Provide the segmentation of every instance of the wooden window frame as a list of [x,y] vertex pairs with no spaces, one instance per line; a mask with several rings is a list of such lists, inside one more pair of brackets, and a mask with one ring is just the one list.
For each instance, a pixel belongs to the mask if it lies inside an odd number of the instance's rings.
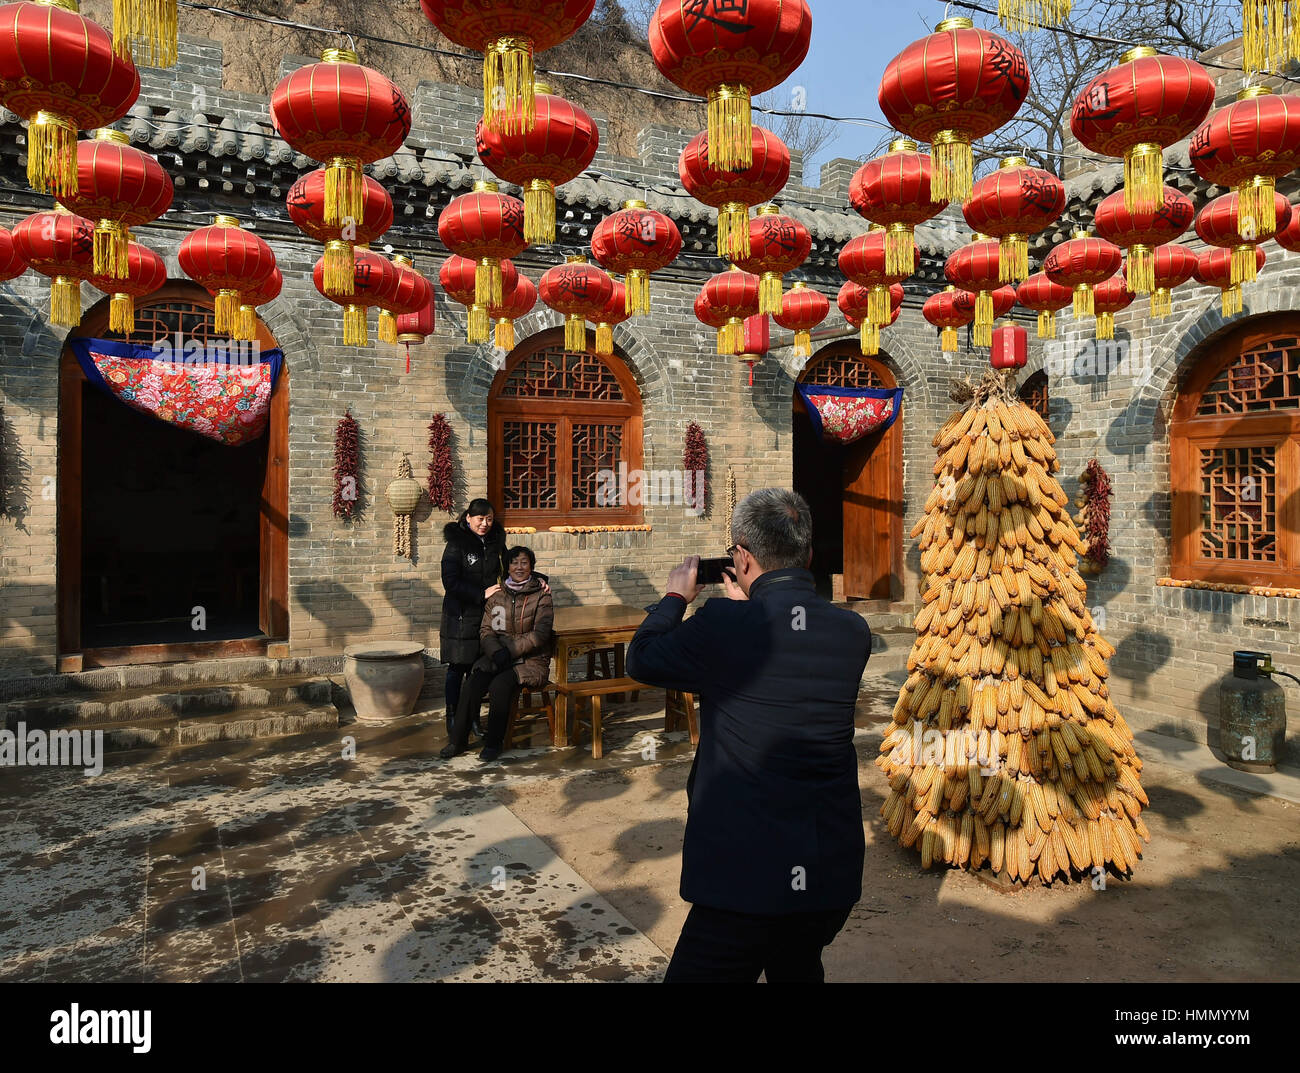
[[[1046,422],[1050,422],[1050,385],[1045,371],[1040,370],[1027,378],[1017,391],[1017,397],[1038,414]],[[1042,407],[1034,405],[1041,389]]]
[[[1300,314],[1285,314],[1254,320],[1215,340],[1189,375],[1179,394],[1170,423],[1171,494],[1171,575],[1176,580],[1266,587],[1300,587],[1300,409],[1228,415],[1197,415],[1204,394],[1226,370],[1245,354],[1275,339],[1288,336],[1300,337]],[[1216,448],[1272,447],[1276,452],[1277,560],[1274,564],[1213,560],[1199,553],[1202,533],[1200,450]]]
[[[488,401],[488,479],[489,499],[500,508],[503,520],[510,526],[530,526],[542,529],[559,525],[641,525],[644,519],[644,508],[641,504],[604,508],[572,509],[573,424],[590,423],[616,424],[623,426],[621,461],[629,472],[643,468],[643,414],[641,394],[622,351],[616,348],[613,356],[596,355],[591,345],[586,353],[605,364],[617,381],[624,401],[618,402],[501,397],[501,393],[516,367],[536,354],[548,350],[563,350],[564,332],[562,327],[545,331],[529,338],[514,349],[491,383]],[[557,509],[509,510],[504,501],[504,425],[511,420],[556,423],[556,489]]]

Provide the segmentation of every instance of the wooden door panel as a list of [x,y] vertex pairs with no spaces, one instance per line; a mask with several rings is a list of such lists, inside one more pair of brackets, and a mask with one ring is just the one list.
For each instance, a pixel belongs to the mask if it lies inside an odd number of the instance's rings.
[[891,600],[900,574],[902,505],[901,498],[901,417],[888,431],[867,438],[850,447],[846,454],[844,500],[844,574],[845,596],[852,598]]
[[288,593],[288,462],[289,371],[286,362],[281,368],[271,401],[266,468],[260,503],[259,540],[259,628],[270,639],[287,639],[289,631]]

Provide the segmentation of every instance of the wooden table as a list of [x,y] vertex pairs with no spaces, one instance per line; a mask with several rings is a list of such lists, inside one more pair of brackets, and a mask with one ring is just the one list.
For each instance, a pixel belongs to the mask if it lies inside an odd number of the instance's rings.
[[[643,608],[624,605],[589,605],[554,609],[554,629],[556,641],[554,682],[569,682],[570,660],[595,650],[613,647],[615,651],[615,677],[623,677],[625,673],[625,646],[648,615]],[[557,689],[555,703],[556,745],[567,747],[570,743],[568,696]]]

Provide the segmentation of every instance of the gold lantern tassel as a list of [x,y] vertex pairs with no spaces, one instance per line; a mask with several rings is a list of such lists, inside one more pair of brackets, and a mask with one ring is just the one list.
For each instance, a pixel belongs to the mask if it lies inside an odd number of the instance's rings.
[[527,133],[535,127],[534,63],[532,38],[504,36],[492,42],[485,51],[483,68],[484,124],[489,131],[508,134]]
[[1100,312],[1096,318],[1095,338],[1100,341],[1109,341],[1115,339],[1115,314],[1111,312]]
[[378,335],[381,342],[392,344],[397,344],[396,317],[391,311],[385,309],[380,311],[378,318]]
[[325,246],[323,275],[326,295],[333,297],[352,296],[355,292],[355,253],[352,243],[341,240],[330,240]]
[[524,234],[526,242],[530,245],[547,245],[554,244],[556,240],[556,215],[555,186],[550,180],[540,179],[528,180],[524,188]]
[[[889,288],[877,286],[871,288],[868,295],[867,321],[879,327],[889,323],[892,313],[892,302]],[[991,298],[990,300],[990,320],[991,316]]]
[[725,355],[729,353],[726,348],[727,342],[727,332],[725,327],[719,327],[716,331],[716,353],[719,355]]
[[936,135],[932,144],[933,166],[933,197],[935,201],[964,201],[969,198],[973,187],[973,158],[969,136],[962,131],[943,131]]
[[1028,242],[1026,236],[1013,234],[1002,238],[1000,246],[999,275],[1002,283],[1018,283],[1028,279],[1029,271]]
[[475,272],[475,304],[491,307],[499,307],[504,303],[503,286],[503,276],[500,259],[495,258],[484,258],[477,261]]
[[474,345],[488,342],[489,336],[490,318],[486,306],[475,304],[470,307],[467,326],[467,343]]
[[863,356],[873,357],[879,355],[880,337],[880,325],[872,323],[869,319],[864,319],[860,326],[860,349]]
[[120,221],[101,219],[96,226],[93,235],[93,262],[95,274],[110,279],[126,279],[129,273],[129,233]]
[[[1277,228],[1276,205],[1275,199],[1276,189],[1276,179],[1271,176],[1255,176],[1252,180],[1238,187],[1238,217],[1240,221],[1253,220],[1255,236],[1261,242],[1275,235]],[[1300,11],[1298,11],[1296,23],[1300,26]]]
[[174,66],[178,57],[178,6],[176,0],[113,0],[113,50],[123,59],[132,59],[137,65],[164,68]]
[[595,336],[595,350],[598,355],[609,356],[613,354],[613,326],[607,322],[602,322],[597,325]]
[[585,353],[587,344],[586,339],[586,321],[581,315],[571,314],[566,317],[565,326],[565,350],[571,353]]
[[344,332],[343,341],[345,345],[360,347],[370,346],[369,341],[367,319],[367,307],[350,305],[346,307],[344,318]]
[[723,329],[723,349],[719,352],[728,355],[736,355],[742,353],[744,341],[744,321],[739,318],[730,318]]
[[811,330],[802,329],[795,332],[794,348],[794,352],[796,356],[806,357],[811,355]]
[[1072,8],[1072,0],[999,0],[998,15],[1003,26],[1014,32],[1019,32],[1046,27],[1059,26],[1069,14]]
[[135,313],[133,296],[125,293],[113,293],[110,302],[110,312],[109,325],[110,331],[127,336],[133,334],[135,327]]
[[1095,300],[1093,288],[1085,283],[1075,288],[1073,299],[1073,315],[1077,318],[1093,315],[1095,310]]
[[358,226],[363,223],[364,195],[363,175],[359,158],[335,157],[329,161],[326,173],[326,191],[325,222],[326,226],[340,229],[349,224]]
[[1231,270],[1231,281],[1234,285],[1245,282],[1254,282],[1257,278],[1258,267],[1256,257],[1256,247],[1252,245],[1233,246]]
[[1168,288],[1157,288],[1152,291],[1151,296],[1150,312],[1153,319],[1165,319],[1172,315],[1172,291]]
[[910,225],[894,224],[887,227],[885,243],[886,273],[892,276],[911,276],[916,268],[916,260],[914,232]]
[[1143,295],[1152,293],[1155,289],[1155,278],[1154,255],[1152,247],[1144,245],[1135,245],[1129,251],[1126,269],[1128,287],[1134,294]]
[[723,84],[711,89],[708,96],[708,163],[711,168],[728,171],[744,171],[752,166],[752,144],[753,138],[750,93],[747,87],[741,84]]
[[1159,143],[1141,143],[1127,149],[1125,153],[1124,189],[1126,209],[1131,213],[1153,213],[1161,206],[1163,198],[1163,149]]
[[1275,58],[1286,60],[1288,51],[1295,54],[1296,21],[1292,21],[1290,36],[1286,34],[1286,14],[1287,0],[1243,0],[1243,67],[1246,73],[1252,73],[1273,70]]
[[1244,307],[1242,286],[1237,284],[1222,290],[1222,299],[1221,304],[1222,314],[1226,319],[1240,314]]
[[749,208],[743,202],[726,203],[719,211],[718,220],[718,255],[720,259],[731,261],[746,259],[750,254],[749,231]]
[[779,273],[765,272],[760,279],[760,314],[779,315],[782,309],[783,287],[782,277]]
[[636,316],[649,313],[651,308],[650,293],[650,278],[648,272],[638,269],[632,269],[625,275],[625,300],[624,309],[629,315]]
[[994,317],[994,305],[992,293],[988,291],[978,291],[976,299],[973,339],[976,346],[985,347],[991,346],[992,332]]
[[74,327],[80,324],[81,305],[80,300],[80,280],[62,276],[54,277],[51,287],[50,318],[52,324],[61,326]]
[[1038,329],[1037,334],[1039,339],[1052,340],[1057,339],[1056,313],[1050,309],[1038,312]]
[[57,198],[71,197],[78,192],[76,136],[78,130],[68,119],[47,111],[38,111],[28,124],[27,174],[29,185],[39,192],[50,194]]
[[214,305],[214,328],[219,333],[234,335],[237,328],[239,308],[242,303],[241,297],[238,291],[229,289],[220,289],[217,294]]
[[494,343],[497,348],[508,351],[513,350],[516,344],[513,321],[508,318],[501,318],[496,321],[494,333]]
[[257,334],[257,315],[255,306],[245,304],[240,306],[238,329],[236,333],[236,338],[243,341],[254,341]]
[[941,347],[942,353],[947,354],[956,353],[959,347],[959,338],[957,328],[949,326],[942,329],[941,338]]

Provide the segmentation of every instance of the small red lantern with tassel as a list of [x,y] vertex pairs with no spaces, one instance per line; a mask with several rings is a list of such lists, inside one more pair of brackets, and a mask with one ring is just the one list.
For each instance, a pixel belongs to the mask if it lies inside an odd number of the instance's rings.
[[313,281],[319,293],[344,308],[343,342],[345,346],[365,347],[370,345],[368,329],[368,309],[373,306],[383,308],[391,303],[400,281],[400,268],[386,258],[360,245],[355,249],[354,289],[351,295],[337,297],[326,295],[324,288],[324,259],[318,260],[313,271]]
[[1069,288],[1053,282],[1045,273],[1040,272],[1031,276],[1017,287],[1016,296],[1020,305],[1038,314],[1037,337],[1044,340],[1057,338],[1056,313],[1072,305],[1073,291]]
[[[516,344],[514,322],[532,311],[536,304],[538,291],[536,287],[528,277],[519,273],[514,287],[503,305],[489,309],[489,317],[495,322],[493,343],[497,349],[508,351],[513,350]],[[622,292],[616,288],[618,295],[622,298]]]
[[1291,206],[1290,220],[1284,226],[1280,226],[1273,237],[1277,244],[1282,248],[1291,252],[1300,252],[1300,213],[1295,206]]
[[770,326],[768,314],[756,314],[744,319],[739,352],[736,356],[747,365],[748,386],[753,387],[754,367],[770,349]]
[[[467,307],[467,343],[474,345],[489,342],[490,319],[488,305],[476,302],[477,267],[474,260],[454,254],[442,263],[439,273],[439,281],[445,291],[453,300]],[[517,286],[518,273],[512,261],[506,260],[501,263],[503,290],[512,294]]]
[[741,269],[760,277],[760,310],[762,314],[777,315],[782,312],[783,290],[782,276],[802,266],[811,251],[811,236],[805,227],[793,218],[783,214],[774,204],[760,207],[755,218],[750,223],[750,255],[735,261]]
[[[1235,192],[1215,199],[1201,210],[1195,221],[1196,233],[1207,245],[1230,250],[1232,255],[1232,283],[1253,282],[1256,277],[1256,259],[1252,250],[1266,240],[1259,236],[1256,221],[1240,214],[1240,198]],[[1290,222],[1292,207],[1283,195],[1274,193],[1274,212],[1277,228],[1285,229]]]
[[608,356],[613,354],[613,328],[631,317],[627,309],[626,286],[616,280],[610,299],[601,312],[591,319],[596,326],[595,337],[595,352],[599,355]]
[[848,280],[840,289],[837,296],[837,305],[849,323],[860,330],[860,351],[863,356],[876,356],[879,352],[881,328],[895,324],[900,315],[905,291],[901,284],[894,284],[887,289],[890,311],[883,322],[876,322],[872,315],[875,302],[873,295],[874,288],[867,288]]
[[53,211],[35,213],[18,222],[12,232],[14,244],[18,254],[32,269],[51,278],[50,319],[52,324],[68,327],[79,326],[81,313],[80,284],[93,274],[93,222],[69,212],[56,202]]
[[795,333],[794,352],[796,356],[806,357],[811,356],[811,332],[824,321],[829,312],[830,304],[826,297],[802,280],[794,283],[789,291],[783,296],[781,312],[772,317],[779,326]]
[[932,164],[930,156],[918,153],[916,142],[902,137],[891,142],[888,153],[869,161],[858,170],[850,184],[849,199],[853,208],[866,219],[886,228],[886,267],[890,272],[900,276],[912,274],[915,248],[914,235],[915,227],[935,217],[949,205],[948,201],[935,198],[932,191]]
[[715,167],[708,162],[708,132],[697,134],[685,147],[679,158],[679,174],[684,188],[695,200],[718,210],[717,235],[717,254],[722,260],[732,260],[749,254],[748,208],[773,200],[789,181],[791,162],[789,150],[777,135],[756,125],[751,131],[751,162],[747,167],[733,171]]
[[723,323],[719,331],[719,355],[734,355],[743,353],[745,319],[759,314],[759,279],[733,265],[730,270],[714,275],[704,285],[703,292],[710,319],[721,318]]
[[595,260],[608,271],[624,274],[627,311],[632,317],[650,312],[650,274],[669,265],[681,251],[682,239],[677,226],[663,213],[649,209],[643,200],[627,200],[621,210],[604,218],[594,229],[590,245]]
[[1115,338],[1115,315],[1130,307],[1135,299],[1135,294],[1129,287],[1123,273],[1117,274],[1094,288],[1094,308],[1096,319],[1095,338],[1100,341],[1109,341]]
[[238,220],[233,216],[217,215],[213,225],[191,232],[181,243],[178,258],[182,271],[214,295],[214,328],[219,332],[235,334],[238,326],[238,310],[243,303],[242,294],[259,288],[273,272],[276,262],[271,248],[259,237],[241,228]]
[[[1010,313],[1017,303],[1017,291],[1015,287],[1007,285],[986,293],[992,304],[994,322]],[[977,310],[981,295],[958,288],[952,299],[954,310],[964,314],[970,314],[973,322],[976,318]],[[972,332],[972,344],[985,348],[992,346],[992,330],[985,336]]]
[[399,315],[396,322],[397,342],[406,346],[406,373],[410,373],[410,347],[423,345],[427,338],[434,333],[436,325],[435,294],[431,284],[428,302],[420,309],[412,313]]
[[963,207],[964,218],[973,231],[1000,239],[1000,283],[1015,283],[1025,280],[1029,276],[1028,238],[1045,230],[1059,219],[1066,206],[1066,191],[1060,179],[1043,169],[1032,167],[1024,157],[1013,156],[1002,159],[998,170],[975,183],[970,197]]
[[1150,314],[1155,319],[1164,319],[1172,315],[1172,290],[1185,284],[1194,277],[1198,262],[1197,255],[1185,247],[1177,244],[1168,244],[1157,247],[1152,253],[1153,278],[1154,286],[1151,293]]
[[[1194,277],[1201,284],[1221,290],[1221,309],[1224,319],[1243,313],[1244,305],[1242,282],[1234,278],[1234,268],[1237,257],[1236,251],[1229,249],[1212,249],[1200,254]],[[1251,248],[1253,255],[1253,265],[1256,277],[1266,264],[1266,255],[1262,247],[1256,246]]]
[[345,227],[327,225],[325,218],[327,171],[322,168],[303,176],[295,182],[286,198],[286,204],[291,221],[307,236],[325,245],[325,272],[324,279],[327,296],[345,296],[352,293],[354,274],[354,246],[374,243],[393,226],[394,210],[390,196],[381,184],[369,176],[364,177],[362,222],[355,222]]
[[1001,244],[982,235],[976,235],[972,242],[954,252],[946,262],[945,275],[949,282],[977,296],[973,333],[974,346],[990,347],[993,327],[996,316],[992,294],[1002,286]]
[[283,274],[278,265],[260,286],[241,295],[242,300],[239,311],[238,326],[235,336],[238,340],[253,342],[257,337],[259,313],[258,307],[268,304],[278,298],[282,292],[284,280]]
[[411,258],[396,254],[391,260],[398,270],[397,283],[389,297],[381,305],[378,327],[379,338],[382,342],[396,344],[398,340],[397,320],[402,316],[414,314],[427,306],[432,295],[432,284],[415,268]]
[[1123,254],[1119,247],[1107,240],[1090,236],[1088,231],[1080,229],[1074,232],[1072,239],[1057,246],[1049,253],[1044,263],[1044,272],[1053,283],[1073,289],[1073,314],[1075,318],[1094,315],[1094,288],[1120,271],[1123,264]]
[[881,225],[874,225],[868,234],[859,236],[849,241],[839,253],[838,263],[841,273],[849,280],[868,291],[868,308],[865,316],[873,325],[882,326],[888,322],[891,314],[891,288],[912,275],[920,263],[920,251],[913,243],[913,258],[905,273],[891,273],[887,267],[887,233]]
[[500,193],[496,182],[476,181],[472,192],[453,199],[439,216],[438,235],[443,244],[454,253],[476,261],[475,303],[487,307],[504,302],[504,293],[501,262],[515,257],[526,248],[523,230],[524,206],[520,200]]
[[128,237],[127,272],[123,278],[115,274],[97,273],[89,277],[90,284],[110,296],[109,331],[126,336],[132,335],[135,329],[135,300],[158,291],[167,281],[166,265],[158,254]]
[[1095,214],[1095,227],[1099,236],[1127,250],[1126,278],[1135,294],[1151,294],[1155,289],[1153,251],[1157,247],[1171,243],[1184,234],[1193,221],[1196,212],[1191,200],[1172,187],[1164,186],[1161,205],[1155,212],[1136,212],[1128,209],[1124,194],[1118,191],[1108,196],[1099,204]]
[[992,332],[990,362],[993,368],[999,370],[1024,368],[1027,362],[1028,350],[1028,333],[1022,326],[1008,323],[999,326]]
[[586,322],[600,316],[614,293],[614,282],[602,269],[589,263],[584,255],[574,255],[566,258],[566,263],[549,268],[541,277],[538,287],[540,297],[547,306],[565,316],[565,350],[572,353],[583,353],[587,351]]
[[929,297],[924,304],[922,312],[924,318],[935,327],[941,329],[941,353],[952,354],[958,351],[960,342],[958,330],[972,323],[974,318],[974,310],[957,309],[954,299],[958,291],[957,286],[949,285],[945,290]]

